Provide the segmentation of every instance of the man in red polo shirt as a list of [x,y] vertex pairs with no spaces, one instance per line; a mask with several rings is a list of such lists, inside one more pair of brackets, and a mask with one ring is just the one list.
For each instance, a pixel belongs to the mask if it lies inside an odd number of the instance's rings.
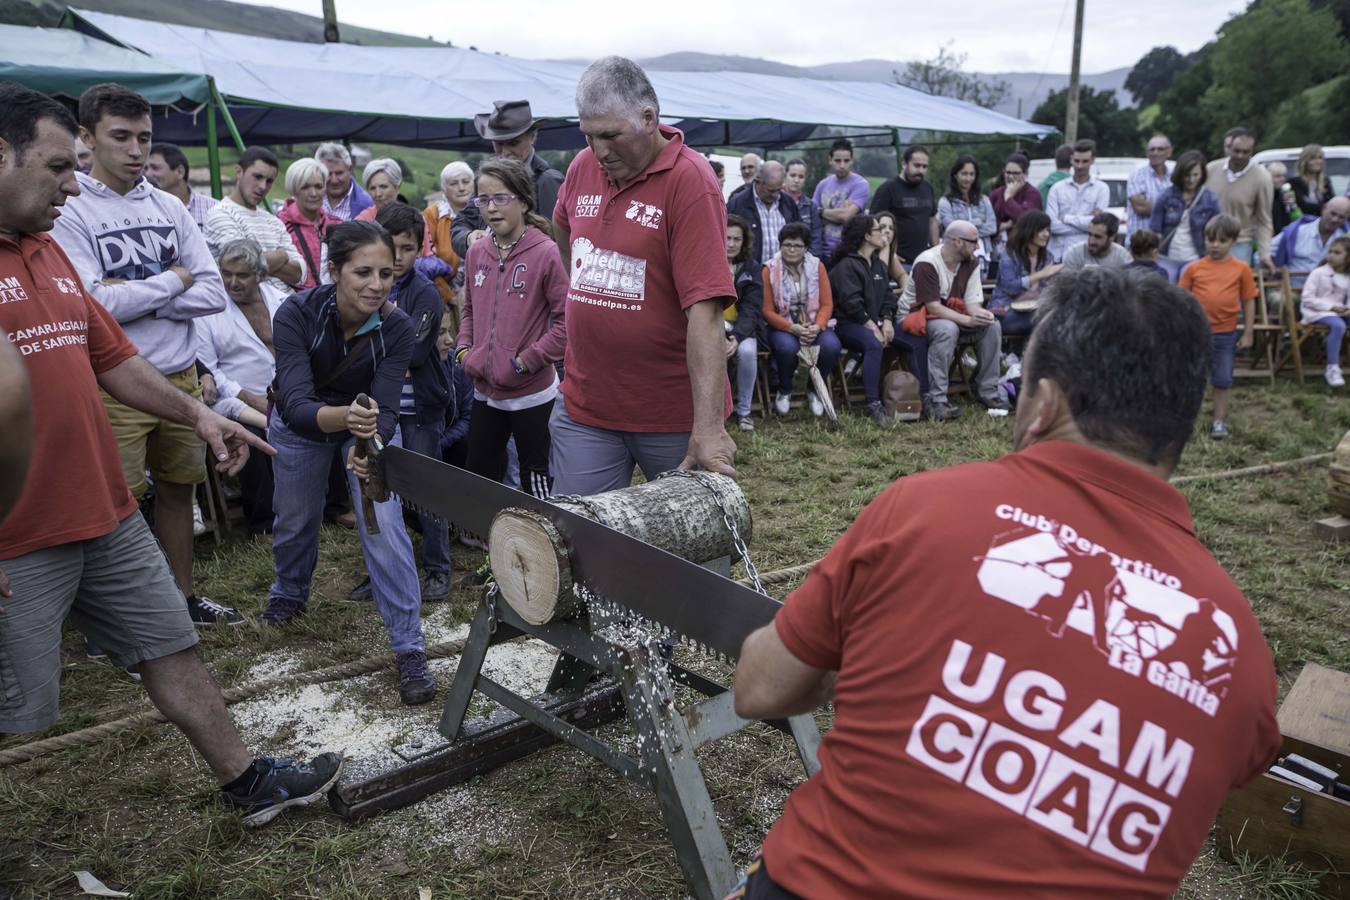
[[697,466],[734,476],[735,446],[722,425],[732,409],[725,367],[723,311],[736,295],[725,262],[725,208],[717,181],[706,159],[685,145],[681,131],[660,124],[658,100],[643,70],[630,60],[612,56],[594,62],[582,75],[576,92],[580,126],[589,144],[571,163],[553,212],[555,238],[570,274],[563,402],[555,404],[551,425],[551,470],[556,494],[591,494],[628,486],[636,464],[649,480],[672,468]]
[[[152,703],[189,738],[221,785],[224,802],[239,809],[246,825],[263,825],[285,808],[321,798],[340,773],[341,756],[323,753],[309,766],[250,755],[230,719],[218,687],[196,653],[197,633],[164,555],[144,521],[129,490],[99,389],[135,408],[192,427],[224,472],[237,472],[246,460],[250,443],[260,452],[273,452],[267,444],[178,389],[141,357],[111,315],[85,291],[80,277],[60,247],[48,234],[68,197],[78,196],[73,139],[77,125],[60,103],[18,84],[0,81],[0,330],[22,358],[32,395],[32,457],[15,506],[0,525],[0,733],[24,733],[49,727],[58,719],[62,626],[67,616],[121,667],[137,667]],[[186,762],[167,775],[176,782],[196,777],[195,766]]]
[[[1196,301],[1166,282],[1097,269],[1062,276],[1043,305],[1027,354],[1012,453],[997,460],[906,476],[870,504],[769,625],[746,638],[735,679],[736,712],[757,720],[810,711],[833,695],[836,718],[820,749],[821,770],[791,795],[741,893],[746,898],[1055,897],[1167,897],[1193,863],[1227,791],[1261,773],[1279,747],[1272,659],[1249,604],[1198,540],[1183,496],[1168,484],[1201,405],[1208,368],[1208,328]],[[1125,369],[1150,382],[1122,383]]]

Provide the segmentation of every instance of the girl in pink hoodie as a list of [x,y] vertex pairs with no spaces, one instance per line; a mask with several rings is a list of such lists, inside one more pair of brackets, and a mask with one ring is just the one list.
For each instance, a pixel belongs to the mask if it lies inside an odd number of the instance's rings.
[[514,159],[491,158],[480,165],[471,202],[481,210],[489,232],[470,247],[464,260],[465,284],[463,313],[455,357],[474,382],[474,401],[470,419],[466,469],[497,481],[505,470],[507,441],[514,436],[519,457],[522,489],[542,499],[551,494],[549,421],[559,382],[554,362],[562,359],[566,340],[564,311],[568,278],[551,233],[551,224],[535,212],[535,182],[528,168]]

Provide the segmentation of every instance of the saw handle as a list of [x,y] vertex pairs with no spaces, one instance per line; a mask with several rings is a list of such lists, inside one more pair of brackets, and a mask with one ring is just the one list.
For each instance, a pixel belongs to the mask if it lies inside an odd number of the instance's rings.
[[[360,498],[361,514],[365,523],[367,534],[374,535],[380,533],[373,502],[369,492],[370,482],[366,481],[361,484]],[[355,444],[355,456],[367,462],[372,469],[374,462],[369,440],[365,438],[358,437]],[[361,392],[355,399],[354,403],[368,410],[373,406],[367,394]]]

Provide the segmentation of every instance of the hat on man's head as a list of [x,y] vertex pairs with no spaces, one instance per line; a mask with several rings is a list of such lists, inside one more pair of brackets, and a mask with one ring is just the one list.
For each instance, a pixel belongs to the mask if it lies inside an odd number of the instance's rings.
[[538,120],[533,118],[529,102],[525,100],[515,100],[505,101],[494,101],[494,110],[490,113],[476,114],[474,118],[475,128],[481,137],[490,141],[510,141],[527,132],[537,124]]

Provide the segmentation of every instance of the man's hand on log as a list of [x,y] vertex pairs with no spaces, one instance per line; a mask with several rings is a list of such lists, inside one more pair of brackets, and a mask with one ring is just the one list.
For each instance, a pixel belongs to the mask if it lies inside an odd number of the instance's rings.
[[688,469],[700,466],[706,470],[733,477],[737,475],[734,465],[736,446],[724,428],[719,427],[715,432],[702,433],[696,432],[691,433],[685,457],[677,468]]

